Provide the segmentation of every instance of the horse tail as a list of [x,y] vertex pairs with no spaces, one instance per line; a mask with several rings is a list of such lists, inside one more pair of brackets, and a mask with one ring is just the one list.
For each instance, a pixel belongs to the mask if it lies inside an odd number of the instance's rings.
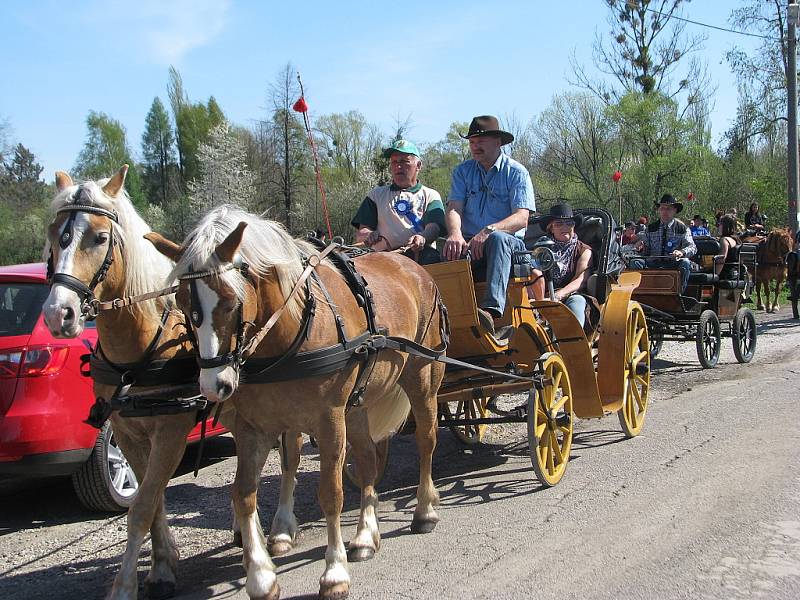
[[398,385],[394,385],[387,393],[380,403],[371,406],[367,413],[370,436],[375,443],[388,437],[402,428],[406,421],[410,412],[410,401],[404,390]]

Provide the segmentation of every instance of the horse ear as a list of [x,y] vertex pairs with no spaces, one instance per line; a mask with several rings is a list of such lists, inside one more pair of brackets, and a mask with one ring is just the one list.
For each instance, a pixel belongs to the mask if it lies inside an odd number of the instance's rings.
[[125,163],[114,176],[104,185],[102,189],[105,194],[110,197],[116,197],[120,190],[122,189],[129,166]]
[[232,231],[226,239],[217,246],[215,253],[220,261],[223,263],[227,263],[232,262],[233,258],[241,244],[244,230],[247,226],[247,222],[240,222],[238,226]]
[[69,187],[74,185],[70,175],[65,172],[61,171],[56,171],[55,178],[57,189],[60,192]]
[[178,262],[183,255],[185,249],[166,238],[155,232],[151,232],[144,235],[144,238],[151,242],[159,252],[174,262]]

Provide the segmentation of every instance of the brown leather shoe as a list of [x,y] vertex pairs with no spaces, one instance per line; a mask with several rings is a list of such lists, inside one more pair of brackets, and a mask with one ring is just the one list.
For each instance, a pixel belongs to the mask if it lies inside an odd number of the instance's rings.
[[492,334],[495,334],[494,320],[493,316],[486,310],[477,306],[477,312],[478,320],[481,326]]

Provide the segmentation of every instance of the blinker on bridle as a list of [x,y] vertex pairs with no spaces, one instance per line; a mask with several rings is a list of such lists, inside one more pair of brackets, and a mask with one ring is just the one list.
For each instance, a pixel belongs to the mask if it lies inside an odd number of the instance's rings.
[[103,261],[88,285],[72,275],[64,273],[54,273],[53,254],[51,249],[47,264],[47,277],[51,287],[55,285],[61,285],[75,292],[81,299],[81,312],[87,320],[92,320],[97,317],[97,308],[98,301],[95,297],[94,292],[95,288],[104,280],[113,261],[113,252],[116,242],[113,229],[113,223],[119,223],[117,212],[86,204],[77,204],[85,188],[81,185],[72,197],[76,204],[67,205],[57,210],[57,214],[68,213],[68,217],[59,240],[59,247],[63,250],[69,247],[74,239],[74,226],[77,213],[82,212],[108,217],[112,222],[107,251]]

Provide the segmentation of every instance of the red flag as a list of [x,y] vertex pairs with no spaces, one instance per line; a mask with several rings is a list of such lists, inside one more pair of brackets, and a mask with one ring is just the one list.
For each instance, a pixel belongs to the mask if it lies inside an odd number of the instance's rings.
[[692,191],[687,194],[687,200],[690,201],[694,201],[695,197]]
[[614,172],[612,176],[612,180],[616,183],[620,181],[622,177],[622,172],[618,170]]
[[308,111],[308,106],[303,96],[301,96],[293,105],[293,110],[297,112],[304,113]]

